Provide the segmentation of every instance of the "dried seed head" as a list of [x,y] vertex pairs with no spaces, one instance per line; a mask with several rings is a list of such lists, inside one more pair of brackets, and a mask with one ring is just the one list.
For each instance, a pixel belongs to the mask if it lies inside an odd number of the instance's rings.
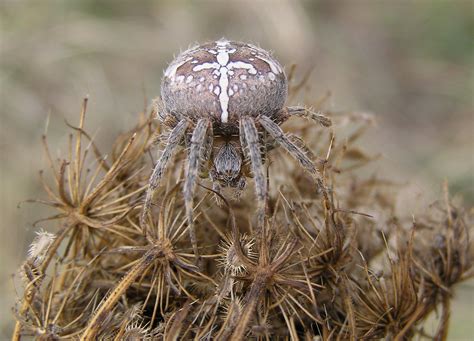
[[127,326],[124,334],[122,338],[122,340],[131,341],[136,341],[143,340],[147,339],[148,335],[148,329],[142,325],[139,321],[134,321],[134,322]]
[[37,236],[35,237],[28,250],[28,261],[32,263],[32,264],[36,266],[40,264],[43,260],[49,248],[56,237],[54,234],[48,232],[41,229],[41,230],[36,232]]
[[[352,172],[355,166],[365,165],[368,159],[352,145],[364,130],[358,129],[346,139],[330,139],[327,157],[320,166],[330,187],[330,195],[322,196],[303,178],[282,162],[282,168],[268,162],[266,141],[252,150],[257,156],[261,150],[262,161],[256,167],[242,172],[244,176],[269,164],[269,181],[280,175],[285,186],[268,186],[276,190],[265,192],[268,220],[273,223],[263,239],[256,229],[237,239],[226,236],[219,249],[219,257],[208,253],[216,249],[215,238],[208,238],[209,230],[199,226],[198,247],[206,253],[200,269],[189,263],[190,239],[183,237],[188,226],[183,218],[184,203],[179,194],[180,174],[171,174],[162,188],[163,199],[153,213],[158,213],[144,236],[138,224],[140,213],[136,206],[143,190],[143,174],[139,172],[152,138],[154,123],[150,120],[117,139],[112,151],[112,166],[91,142],[96,170],[80,142],[93,139],[83,129],[82,123],[77,127],[79,143],[70,146],[69,163],[61,161],[57,166],[46,149],[55,181],[51,187],[44,182],[52,206],[60,212],[50,220],[59,219],[64,232],[54,235],[41,231],[30,248],[28,260],[21,267],[26,281],[24,294],[15,312],[17,322],[13,339],[33,337],[39,340],[60,340],[75,337],[83,339],[160,340],[166,336],[175,339],[304,338],[314,340],[325,338],[356,339],[407,339],[425,335],[423,323],[430,312],[440,310],[440,327],[435,339],[446,339],[453,285],[473,275],[472,220],[450,202],[418,217],[413,238],[409,239],[405,224],[413,219],[397,216],[391,197],[393,182]],[[207,205],[203,193],[193,193],[201,204],[195,207],[219,234],[231,233],[228,218],[217,205]],[[304,126],[293,130],[295,136],[287,135],[289,143],[301,152],[299,156],[313,157],[300,141],[311,136],[317,156],[326,148],[315,143],[323,141]],[[255,201],[245,197],[232,208],[237,224],[253,223]],[[259,125],[245,119],[249,137],[259,137]],[[192,134],[183,130],[175,146],[187,143]],[[386,263],[382,258],[384,244],[392,254]],[[237,52],[215,50],[229,55],[229,63],[234,62]],[[248,152],[252,144],[231,140]],[[215,160],[203,157],[198,147],[192,159]],[[219,96],[210,93],[217,108],[221,109]],[[61,248],[62,257],[51,257],[56,246]],[[235,95],[229,97],[229,121],[232,117],[231,108]],[[339,127],[346,116],[335,114]],[[371,219],[356,212],[375,212]],[[133,133],[137,133],[133,144],[125,145]],[[185,78],[179,91],[184,91],[189,84]],[[177,118],[173,115],[168,115],[165,125]],[[345,123],[353,128],[356,116]],[[234,170],[225,164],[220,173]],[[237,165],[242,169],[247,165],[243,158]],[[176,77],[186,70],[176,67]],[[209,146],[218,146],[220,135]],[[201,70],[207,77],[213,70]],[[104,247],[118,252],[104,252]],[[266,190],[263,180],[259,189]],[[91,166],[91,173],[82,172]]]
[[240,316],[242,312],[244,306],[242,301],[243,299],[242,297],[236,295],[236,296],[232,297],[232,299],[223,301],[222,309],[224,314],[228,318],[236,320],[236,319],[240,318]]
[[[220,247],[221,257],[219,261],[220,265],[224,267],[225,271],[229,272],[233,275],[239,275],[247,271],[246,270],[245,266],[239,258],[234,245],[233,238],[229,237],[228,239],[224,239]],[[242,235],[240,238],[240,242],[244,255],[249,258],[256,258],[256,253],[252,250],[255,243],[255,240],[246,235]]]

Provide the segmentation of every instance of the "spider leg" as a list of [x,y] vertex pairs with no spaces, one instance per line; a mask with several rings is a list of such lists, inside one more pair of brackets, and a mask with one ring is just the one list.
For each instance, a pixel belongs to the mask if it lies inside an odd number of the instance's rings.
[[250,160],[252,172],[254,176],[256,194],[257,196],[257,228],[260,229],[264,226],[265,209],[267,190],[267,185],[265,177],[265,173],[263,163],[261,156],[261,144],[259,140],[258,133],[254,120],[250,117],[245,116],[240,119],[240,135],[243,143],[242,146],[244,150],[247,153]]
[[307,118],[312,120],[318,123],[322,126],[324,127],[328,127],[332,125],[332,123],[331,119],[327,117],[320,112],[314,112],[304,107],[300,106],[290,106],[292,107],[287,107],[282,110],[286,111],[282,114],[287,117],[296,116]]
[[[210,144],[206,144],[206,137],[210,124],[210,120],[206,118],[202,118],[197,123],[192,135],[190,143],[190,150],[189,150],[187,163],[185,171],[184,196],[187,220],[188,220],[189,232],[191,241],[196,258],[198,259],[199,256],[193,220],[193,197],[196,185],[196,181],[202,154],[202,150],[205,145],[208,149]],[[203,155],[207,155],[209,154],[206,150]]]
[[302,140],[294,141],[286,134],[282,130],[279,125],[266,116],[262,116],[259,118],[259,122],[266,131],[295,159],[299,162],[301,166],[311,174],[321,188],[324,189],[322,179],[314,163],[308,156],[308,150],[306,146],[302,145]]
[[[212,190],[216,192],[217,193],[221,194],[221,187],[216,176],[214,171],[212,169],[209,173],[209,177],[212,183]],[[224,201],[218,196],[220,195],[215,194],[214,197],[216,200],[217,205],[220,207],[224,206]]]
[[149,180],[149,184],[146,195],[140,218],[140,224],[143,228],[146,217],[151,205],[153,194],[159,184],[168,163],[173,154],[180,142],[185,133],[189,123],[185,120],[181,120],[173,129],[170,134],[167,140],[165,148],[160,158],[156,164],[154,168],[153,172]]

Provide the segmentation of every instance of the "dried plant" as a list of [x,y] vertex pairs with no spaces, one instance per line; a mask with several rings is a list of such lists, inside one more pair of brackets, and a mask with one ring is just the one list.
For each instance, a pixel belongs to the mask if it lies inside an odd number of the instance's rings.
[[[281,150],[270,151],[266,164],[269,190],[264,229],[256,229],[253,192],[248,189],[239,201],[230,202],[203,184],[196,192],[194,214],[201,267],[195,265],[182,191],[183,179],[182,152],[166,172],[144,225],[140,226],[140,213],[153,160],[148,156],[159,130],[153,114],[141,113],[136,127],[118,137],[108,156],[102,154],[84,127],[87,103],[85,98],[78,127],[71,126],[72,132],[65,160],[52,160],[45,136],[42,142],[49,161],[50,180],[39,174],[48,199],[32,201],[52,206],[58,213],[37,222],[55,233],[39,232],[20,271],[25,283],[23,293],[14,312],[17,321],[13,336],[14,341],[28,335],[47,340],[72,339],[90,340],[261,339],[407,339],[416,335],[427,336],[421,327],[433,310],[442,309],[434,339],[447,339],[452,292],[454,285],[473,276],[471,240],[472,217],[464,207],[451,199],[445,186],[445,197],[423,213],[412,218],[399,215],[394,204],[398,184],[370,173],[370,165],[378,156],[369,155],[357,146],[357,140],[374,121],[369,114],[332,112],[324,108],[329,94],[308,105],[328,113],[334,123],[334,129],[328,132],[316,126],[287,124],[286,128],[310,143],[307,153],[319,168],[327,191],[316,192],[309,176],[292,164]],[[291,87],[293,97],[304,85],[299,83]],[[216,195],[223,206],[215,205]],[[333,131],[345,137],[339,139]],[[366,172],[357,172],[363,166]]]

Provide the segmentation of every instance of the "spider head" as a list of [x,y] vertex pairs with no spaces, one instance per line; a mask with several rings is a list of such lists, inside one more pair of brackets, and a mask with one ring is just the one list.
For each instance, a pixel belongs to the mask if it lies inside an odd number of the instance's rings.
[[242,173],[243,157],[241,150],[233,143],[227,141],[218,147],[218,151],[214,154],[213,165],[211,172],[213,181],[217,181],[220,187],[229,187],[234,188],[240,191],[245,187],[246,182],[245,177]]

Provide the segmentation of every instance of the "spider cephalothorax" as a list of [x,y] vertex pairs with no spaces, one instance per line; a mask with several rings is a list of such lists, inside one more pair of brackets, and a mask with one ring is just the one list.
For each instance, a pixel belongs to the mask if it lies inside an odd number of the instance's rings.
[[309,111],[302,107],[284,107],[288,91],[287,80],[281,64],[266,51],[254,45],[222,39],[217,41],[196,46],[183,52],[174,59],[165,71],[161,89],[162,108],[158,109],[158,119],[171,129],[163,152],[152,173],[142,215],[142,224],[150,205],[153,192],[158,185],[168,162],[178,145],[187,145],[188,154],[185,170],[184,197],[187,216],[193,245],[197,255],[197,249],[193,227],[193,197],[198,173],[208,174],[217,192],[223,187],[232,187],[239,191],[244,188],[248,174],[247,163],[254,179],[258,205],[258,225],[262,224],[267,190],[263,164],[264,148],[269,139],[263,139],[263,133],[285,149],[314,177],[319,179],[318,172],[312,160],[307,156],[306,149],[299,140],[283,132],[279,125],[293,115],[309,117],[324,125],[330,125],[330,121],[323,116]]

